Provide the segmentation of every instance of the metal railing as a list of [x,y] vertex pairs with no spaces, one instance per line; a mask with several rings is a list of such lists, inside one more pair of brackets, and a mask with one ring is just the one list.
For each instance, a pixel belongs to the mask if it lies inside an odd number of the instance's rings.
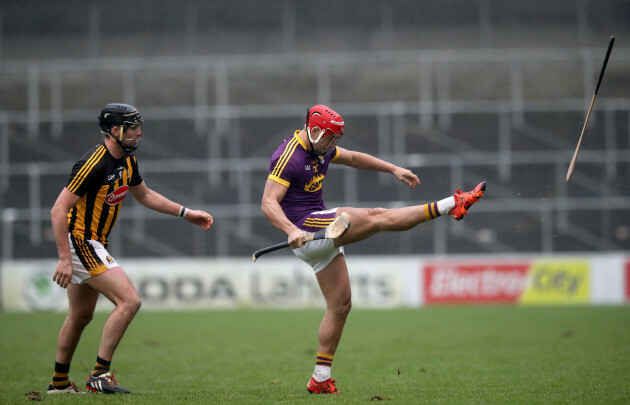
[[[277,241],[259,210],[260,192],[272,149],[247,147],[260,134],[243,134],[248,121],[271,120],[299,124],[304,108],[314,102],[332,104],[350,122],[373,122],[373,134],[354,140],[348,135],[350,146],[365,143],[368,152],[412,168],[445,173],[444,190],[462,186],[470,171],[492,177],[494,191],[474,211],[487,222],[500,213],[522,213],[538,218],[539,251],[557,252],[557,233],[578,241],[585,250],[626,250],[630,245],[622,227],[617,238],[610,235],[615,220],[606,214],[594,220],[599,232],[579,224],[570,213],[612,213],[625,216],[630,213],[628,191],[615,189],[614,184],[628,184],[629,170],[628,144],[630,99],[624,96],[630,88],[630,49],[615,49],[606,79],[616,84],[614,91],[601,92],[592,121],[604,135],[580,153],[579,164],[587,167],[567,185],[563,178],[578,134],[560,132],[553,123],[542,125],[531,122],[543,113],[572,114],[579,119],[572,127],[579,129],[590,98],[601,57],[600,49],[579,49],[383,52],[170,58],[55,60],[32,62],[3,62],[0,77],[12,77],[12,87],[24,90],[25,97],[11,109],[0,110],[0,199],[3,258],[27,257],[35,246],[54,253],[45,237],[52,197],[42,185],[55,180],[61,188],[77,155],[56,144],[65,140],[64,132],[68,125],[92,123],[103,102],[98,97],[88,96],[90,82],[118,77],[109,90],[116,100],[131,103],[148,100],[139,106],[148,121],[166,125],[173,120],[189,123],[206,156],[187,158],[192,151],[178,151],[168,134],[157,132],[152,140],[141,145],[149,156],[140,158],[142,174],[151,177],[165,195],[176,199],[178,184],[160,181],[158,175],[178,173],[191,192],[182,199],[214,214],[218,219],[216,237],[189,245],[169,239],[172,224],[160,222],[167,230],[162,236],[146,228],[164,218],[148,210],[127,207],[119,217],[132,229],[121,233],[124,239],[148,246],[144,254],[195,255],[234,255],[247,248]],[[405,190],[368,199],[361,197],[365,184],[353,170],[343,168],[341,185],[328,205],[393,206],[419,203]],[[470,225],[434,223],[429,253],[456,253],[454,229],[463,229],[473,234],[473,245],[484,251],[498,252],[521,251],[524,247],[495,238],[477,238],[474,219]],[[549,176],[528,179],[552,190],[551,196],[539,199],[517,195],[520,185],[511,183],[516,167],[553,167]],[[480,147],[472,134],[468,141],[457,136],[457,122],[464,117],[489,117],[497,124],[491,131],[494,144]],[[500,76],[494,88],[490,79],[486,92],[470,97],[463,82],[474,84],[482,79],[461,74],[462,65]],[[276,85],[277,75],[282,76],[294,70],[313,92],[307,96]],[[565,66],[573,66],[571,81],[544,92],[532,92],[530,87],[546,75],[561,79]],[[256,83],[262,99],[236,98],[246,88],[247,71],[269,76],[271,84]],[[19,144],[19,151],[49,147],[59,152],[59,161],[44,161],[11,154]],[[398,234],[383,244],[383,253],[413,249],[412,236]],[[233,200],[214,204],[205,191],[222,187],[235,188]],[[144,77],[159,72],[178,79],[158,86],[140,86]],[[11,207],[8,202],[15,183],[25,184],[23,204]],[[184,92],[191,103],[175,102],[168,94],[181,83],[191,84]],[[435,150],[423,154],[408,148],[408,143],[420,141],[433,144]],[[275,128],[266,121],[259,128],[260,132],[285,134],[287,123]],[[401,89],[400,100],[387,87],[402,80],[414,89]],[[369,76],[383,81],[379,85],[361,81],[362,90],[349,86]],[[537,148],[515,147],[517,138],[531,141]],[[122,243],[111,246],[119,254],[134,255],[133,250],[125,251]],[[87,107],[73,107],[73,98],[85,98]],[[574,196],[571,189],[586,190],[587,196]],[[372,101],[379,90],[387,101]],[[72,81],[74,74],[91,80]],[[399,69],[399,74],[387,77],[386,72]],[[164,150],[173,150],[173,157],[163,156]],[[352,82],[357,70],[364,76]],[[28,240],[29,248],[15,242]],[[551,70],[539,72],[541,64]],[[383,176],[375,175],[384,186]],[[492,230],[491,222],[482,228]]]

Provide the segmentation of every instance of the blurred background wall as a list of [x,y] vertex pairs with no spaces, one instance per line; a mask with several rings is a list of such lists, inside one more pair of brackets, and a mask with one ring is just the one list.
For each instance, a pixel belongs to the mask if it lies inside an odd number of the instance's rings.
[[[464,221],[436,220],[409,232],[380,234],[346,250],[358,254],[545,253],[627,251],[630,247],[630,47],[630,1],[612,0],[506,1],[502,0],[440,1],[411,0],[281,1],[231,0],[170,2],[162,1],[1,1],[0,6],[0,244],[2,259],[56,258],[56,250],[50,226],[50,209],[68,178],[73,163],[88,149],[102,140],[96,118],[104,104],[117,101],[136,105],[145,119],[143,143],[137,152],[142,176],[150,187],[186,206],[208,210],[215,218],[215,226],[206,234],[183,222],[151,211],[128,199],[113,233],[110,251],[118,257],[249,256],[253,250],[285,239],[263,216],[259,207],[271,155],[282,139],[301,127],[307,107],[323,102],[342,114],[347,126],[341,146],[367,152],[414,170],[421,177],[422,186],[411,191],[387,175],[333,167],[326,180],[325,197],[329,207],[342,205],[395,207],[432,201],[487,180],[488,194]],[[577,142],[611,34],[616,41],[570,184],[565,182],[566,171]]]

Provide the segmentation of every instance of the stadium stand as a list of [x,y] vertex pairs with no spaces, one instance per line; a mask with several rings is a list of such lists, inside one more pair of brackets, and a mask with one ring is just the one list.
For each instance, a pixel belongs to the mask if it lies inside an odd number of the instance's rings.
[[0,3],[0,245],[3,258],[56,257],[48,213],[75,160],[101,138],[95,119],[103,104],[116,100],[137,105],[145,118],[145,138],[138,152],[141,172],[151,187],[188,206],[202,208],[215,215],[215,230],[204,234],[127,201],[113,234],[112,253],[129,257],[170,256],[249,256],[253,250],[285,238],[264,219],[259,207],[270,155],[281,139],[299,127],[307,107],[318,102],[331,105],[344,116],[348,129],[342,145],[372,153],[413,169],[420,175],[422,187],[412,191],[400,186],[388,176],[339,168],[328,179],[328,205],[382,206],[393,207],[434,200],[484,179],[489,183],[486,201],[475,206],[473,215],[458,223],[444,219],[421,225],[417,231],[379,235],[347,249],[356,254],[534,253],[630,250],[630,50],[620,40],[613,51],[571,183],[566,184],[564,176],[581,130],[610,34],[622,38],[630,32],[630,5],[620,0],[578,0],[510,2],[488,0],[439,2],[402,0],[303,1],[189,1],[183,4],[163,1],[111,1],[104,4],[67,0],[33,2],[25,14],[23,2],[7,0]]

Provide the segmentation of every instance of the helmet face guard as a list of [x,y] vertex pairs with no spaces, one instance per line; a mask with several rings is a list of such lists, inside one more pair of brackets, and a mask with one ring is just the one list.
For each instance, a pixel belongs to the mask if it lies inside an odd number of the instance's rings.
[[[309,141],[313,149],[313,153],[320,156],[324,156],[330,153],[334,150],[337,141],[343,136],[345,125],[342,117],[333,110],[323,105],[316,105],[307,111],[305,126]],[[330,140],[325,151],[317,151],[314,146],[321,141],[326,139]],[[313,138],[315,132],[317,132],[317,138]]]
[[[136,127],[140,127],[140,124],[130,124],[128,125],[120,125],[119,130],[120,134],[118,139],[116,139],[117,143],[128,153],[135,151],[140,144],[142,140],[142,135],[138,136],[132,139],[130,138],[124,138],[123,133],[132,126]],[[132,144],[123,144],[123,140],[130,140],[136,142]]]
[[[133,152],[141,142],[142,138],[138,137],[134,145],[127,145],[123,144],[124,136],[124,132],[133,126],[142,126],[143,120],[137,109],[131,105],[119,103],[110,103],[103,108],[98,118],[101,131],[113,139],[127,152]],[[114,126],[119,127],[119,136],[114,136],[110,129]]]

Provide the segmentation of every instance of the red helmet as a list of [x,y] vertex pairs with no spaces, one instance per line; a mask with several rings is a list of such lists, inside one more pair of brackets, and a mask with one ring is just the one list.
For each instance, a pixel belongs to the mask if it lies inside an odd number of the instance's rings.
[[[309,140],[314,144],[323,138],[329,135],[328,131],[337,138],[341,137],[344,132],[344,122],[341,116],[329,107],[322,105],[316,105],[307,111],[306,124]],[[316,140],[311,137],[311,133],[314,128],[320,128],[320,133]]]

